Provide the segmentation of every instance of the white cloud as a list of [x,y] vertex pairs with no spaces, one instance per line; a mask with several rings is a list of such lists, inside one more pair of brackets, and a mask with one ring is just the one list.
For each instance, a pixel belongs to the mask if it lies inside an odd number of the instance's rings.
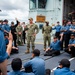
[[0,12],[0,19],[7,19],[5,18],[10,19],[14,19],[16,17],[20,20],[27,20],[28,18],[29,4],[29,0],[1,0],[0,3],[0,10],[1,8],[2,12]]

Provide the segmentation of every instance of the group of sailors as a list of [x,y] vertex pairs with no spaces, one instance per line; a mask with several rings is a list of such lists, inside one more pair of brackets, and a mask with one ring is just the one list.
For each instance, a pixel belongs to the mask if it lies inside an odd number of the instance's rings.
[[26,43],[25,38],[26,40],[26,33],[24,29],[25,23],[25,22],[20,23],[17,18],[15,18],[16,22],[16,24],[13,23],[15,22],[11,22],[11,25],[8,24],[8,20],[6,18],[3,22],[3,20],[0,20],[0,30],[4,32],[5,39],[6,43],[7,46],[9,41],[8,40],[9,33],[10,31],[13,36],[13,41],[12,48],[12,52],[10,53],[18,53],[18,47],[16,46],[20,45],[24,45]]
[[[75,50],[74,52],[75,46],[75,20],[71,21],[73,22],[65,20],[64,19],[63,25],[60,25],[60,24],[59,20],[56,25],[54,25],[50,26],[48,21],[46,21],[44,26],[42,27],[42,31],[44,43],[44,51],[47,52],[43,55],[47,56],[48,55],[54,55],[52,56],[57,55],[61,54],[60,53],[60,50],[64,50],[70,54],[71,54],[71,57],[74,57],[75,55]],[[28,54],[26,53],[30,53],[30,41],[32,45],[32,50],[33,52],[35,48],[35,44],[36,34],[39,33],[39,29],[38,26],[34,23],[33,22],[33,18],[29,18],[28,21],[29,19],[29,24],[27,25],[25,25],[25,22],[21,23],[17,20],[17,17],[16,19],[16,24],[13,23],[15,22],[11,22],[11,26],[8,25],[8,21],[6,18],[4,21],[0,20],[0,29],[4,31],[5,38],[6,44],[7,46],[8,42],[7,37],[8,37],[8,33],[11,32],[13,36],[14,46],[12,49],[14,50],[14,52],[18,51],[18,50],[17,46],[20,45],[24,45],[26,43],[25,38],[27,41],[27,48],[25,53]],[[55,35],[53,38],[53,42],[51,42],[51,32],[54,30],[56,30]],[[48,47],[50,48],[47,48],[47,41],[48,43]],[[26,35],[27,32],[27,37]]]
[[[50,55],[48,56],[53,56],[60,55],[60,50],[64,49],[67,52],[73,57],[75,57],[75,50],[74,52],[75,46],[75,20],[73,20],[72,23],[69,21],[64,21],[64,24],[61,26],[59,22],[57,22],[57,25],[53,27],[48,24],[50,23],[46,21],[45,24],[45,26],[43,26],[42,31],[44,43],[44,48],[45,54],[43,55],[47,56]],[[17,74],[22,75],[50,75],[50,70],[45,70],[45,64],[44,60],[39,57],[40,55],[40,50],[36,49],[35,48],[35,42],[34,44],[36,36],[36,35],[39,31],[39,30],[38,26],[34,23],[33,22],[33,18],[29,18],[28,21],[29,19],[29,24],[25,26],[25,24],[23,21],[24,29],[24,33],[27,33],[27,49],[25,53],[30,53],[30,41],[32,45],[32,59],[28,61],[28,62],[24,64],[25,71],[20,71],[22,67],[22,62],[20,58],[16,58],[12,60],[11,66],[13,70],[13,71],[8,73],[8,75],[19,75]],[[1,72],[0,74],[5,75],[7,74],[7,60],[9,57],[12,50],[10,49],[15,49],[17,52],[18,48],[17,50],[17,44],[20,45],[18,44],[22,45],[23,43],[23,39],[22,35],[23,31],[23,27],[22,27],[20,22],[16,19],[17,23],[15,26],[13,21],[12,23],[11,21],[11,28],[8,24],[8,20],[0,21],[0,68]],[[75,75],[75,73],[71,72],[69,68],[70,68],[70,64],[69,60],[65,59],[62,59],[59,64],[59,67],[54,71],[54,75]],[[56,29],[56,32],[54,37],[53,38],[53,42],[50,42],[51,37],[50,33],[55,29]],[[48,44],[49,48],[47,48],[46,42],[48,41]],[[13,41],[14,39],[14,46],[16,47],[12,47]],[[27,72],[31,72],[30,73],[26,73],[26,71],[27,69]],[[16,40],[17,38],[17,42],[16,44]],[[63,47],[64,44],[64,48]]]
[[[49,48],[47,50],[46,47],[46,41],[50,42],[49,41],[48,38],[50,38],[50,34],[49,36],[50,32],[47,32],[52,30],[48,30],[49,28],[50,27],[46,25],[45,27],[44,25],[42,32],[43,30],[44,36],[44,50],[47,52],[43,55],[47,56],[48,55],[52,56],[50,55],[56,56],[54,55],[59,55],[60,54],[60,50],[63,50],[69,53],[70,55],[71,53],[71,57],[75,57],[75,49],[74,51],[75,47],[75,21],[74,19],[71,23],[71,21],[67,21],[65,20],[63,24],[64,25],[60,25],[60,22],[57,22],[57,25],[54,26],[53,24],[52,29],[53,31],[55,29],[56,30],[55,35],[53,38],[53,42],[50,44],[48,43]],[[48,27],[48,28],[47,29],[47,27]]]

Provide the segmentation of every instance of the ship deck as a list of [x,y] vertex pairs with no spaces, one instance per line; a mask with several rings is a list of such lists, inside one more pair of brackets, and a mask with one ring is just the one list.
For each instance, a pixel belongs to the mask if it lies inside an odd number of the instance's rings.
[[[51,69],[51,75],[53,75],[53,73],[56,68],[59,64],[58,62],[62,59],[65,58],[69,59],[69,60],[71,63],[71,68],[70,66],[71,70],[74,70],[75,68],[74,64],[75,66],[75,58],[70,58],[70,55],[67,53],[63,51],[61,51],[61,55],[53,57],[51,56],[44,56],[43,45],[43,43],[41,43],[37,42],[35,46],[35,48],[40,50],[41,54],[40,57],[45,60],[45,68],[47,69]],[[22,46],[19,46],[19,52],[20,53],[11,55],[9,59],[8,60],[8,64],[7,68],[10,72],[12,70],[11,67],[11,63],[12,59],[17,58],[17,57],[22,59],[22,62],[23,64],[29,60],[30,60],[31,56],[32,53],[26,54],[25,55],[26,45]],[[30,49],[30,51],[31,51],[31,50]]]

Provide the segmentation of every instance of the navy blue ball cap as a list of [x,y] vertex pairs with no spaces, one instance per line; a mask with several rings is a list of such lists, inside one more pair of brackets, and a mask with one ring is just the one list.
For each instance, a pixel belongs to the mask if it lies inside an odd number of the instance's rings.
[[71,36],[75,36],[75,34],[71,34]]

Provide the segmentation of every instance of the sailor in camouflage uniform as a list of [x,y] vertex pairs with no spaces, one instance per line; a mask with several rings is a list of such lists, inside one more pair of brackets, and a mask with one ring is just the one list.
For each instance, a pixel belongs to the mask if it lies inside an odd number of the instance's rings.
[[50,34],[52,30],[52,28],[53,27],[49,26],[49,22],[46,21],[45,23],[47,24],[44,26],[43,25],[42,31],[44,42],[44,52],[46,49],[46,43],[48,40],[48,46],[50,46],[51,37]]
[[27,49],[25,53],[29,53],[30,51],[30,41],[32,45],[32,52],[34,50],[35,46],[34,42],[35,42],[36,35],[39,31],[38,26],[37,25],[33,23],[33,18],[29,18],[29,24],[27,26],[26,24],[25,31],[27,31]]
[[19,45],[23,45],[22,36],[23,29],[21,25],[20,26],[20,22],[19,21],[17,28],[16,26],[17,38],[17,44]]

